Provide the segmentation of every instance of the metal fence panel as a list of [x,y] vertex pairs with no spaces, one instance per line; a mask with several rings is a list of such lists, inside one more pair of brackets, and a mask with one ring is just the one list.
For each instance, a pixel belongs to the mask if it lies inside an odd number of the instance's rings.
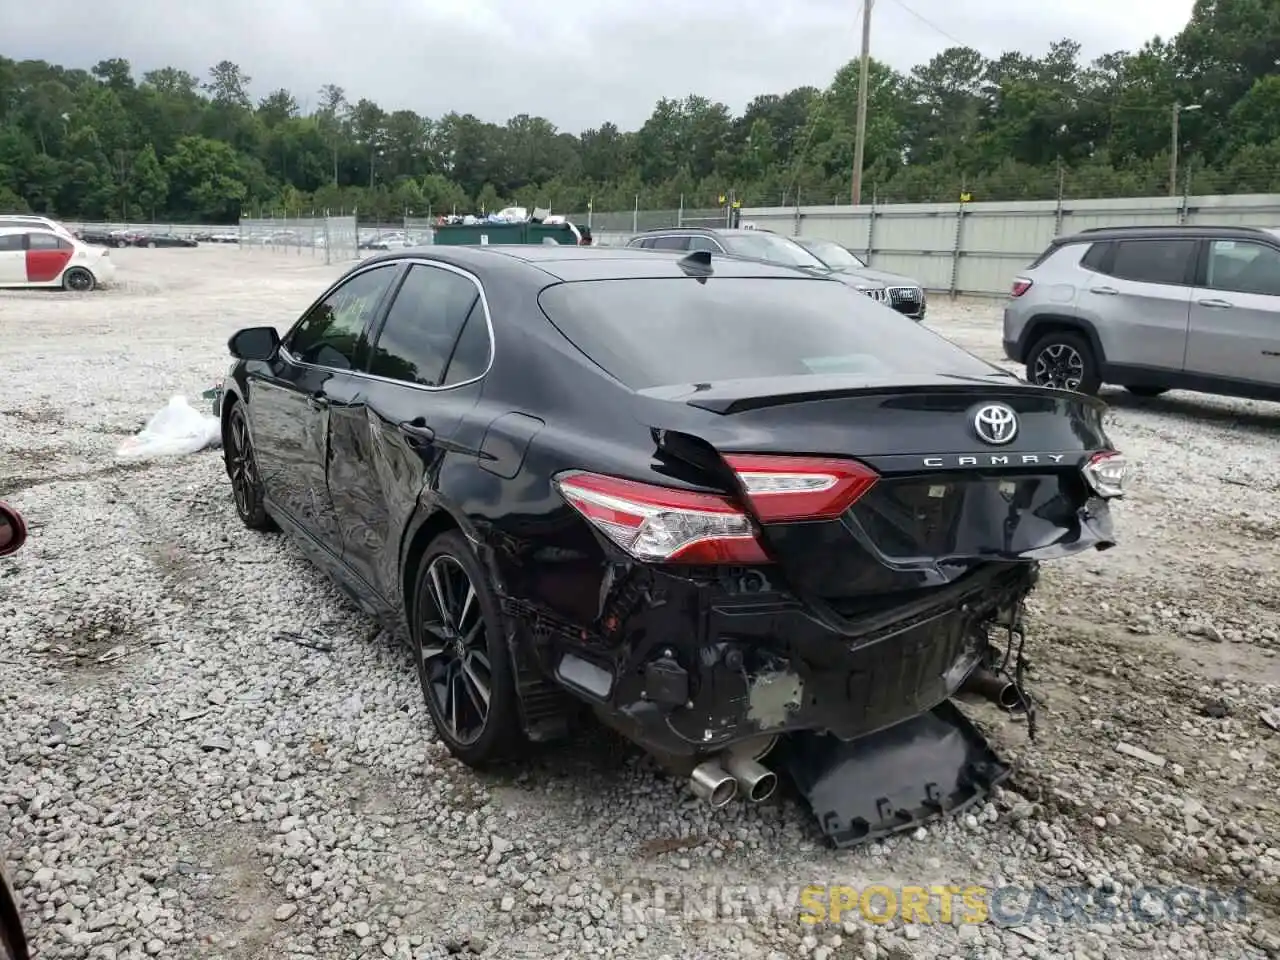
[[330,264],[359,258],[359,234],[355,216],[325,217],[285,218],[241,218],[239,225],[239,242],[242,250],[261,250],[307,255]]

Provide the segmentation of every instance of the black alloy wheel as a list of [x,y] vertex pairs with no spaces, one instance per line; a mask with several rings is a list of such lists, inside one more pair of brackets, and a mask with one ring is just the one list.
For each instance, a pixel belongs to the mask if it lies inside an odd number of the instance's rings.
[[1077,334],[1068,332],[1055,332],[1047,335],[1034,345],[1030,352],[1027,367],[1027,380],[1037,385],[1057,389],[1096,395],[1101,382],[1093,352],[1085,340]]
[[426,704],[439,737],[458,759],[475,768],[508,758],[522,737],[510,658],[500,612],[485,572],[466,538],[458,531],[448,531],[434,541],[420,563],[416,586],[412,635],[418,670]]
[[263,486],[257,465],[244,407],[237,402],[230,413],[227,434],[224,439],[224,457],[238,515],[247,528],[262,531],[273,530],[277,527],[265,510]]
[[65,290],[76,292],[90,292],[96,287],[96,279],[90,271],[82,267],[71,267],[63,276],[63,286]]

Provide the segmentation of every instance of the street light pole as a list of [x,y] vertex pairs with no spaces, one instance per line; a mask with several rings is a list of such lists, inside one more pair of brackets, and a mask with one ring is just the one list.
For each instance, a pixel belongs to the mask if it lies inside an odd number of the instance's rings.
[[1169,193],[1170,197],[1178,197],[1177,179],[1178,171],[1178,157],[1180,145],[1180,116],[1181,112],[1200,110],[1201,104],[1182,105],[1176,102],[1172,105],[1171,116],[1171,147]]
[[852,202],[854,206],[860,205],[861,201],[865,133],[868,101],[870,39],[873,0],[863,0],[863,15],[856,125],[854,159],[852,175]]

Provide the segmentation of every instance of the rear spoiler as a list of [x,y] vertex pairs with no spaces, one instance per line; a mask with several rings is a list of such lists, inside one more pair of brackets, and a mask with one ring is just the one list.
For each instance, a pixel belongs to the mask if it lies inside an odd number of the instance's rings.
[[978,388],[988,389],[1006,384],[1016,385],[1024,394],[1028,386],[1013,374],[997,369],[987,376],[932,375],[866,376],[844,374],[795,376],[734,380],[655,387],[637,391],[640,395],[659,400],[682,401],[689,406],[724,415],[791,403],[828,400],[846,396],[876,393],[902,394],[923,393],[966,393]]

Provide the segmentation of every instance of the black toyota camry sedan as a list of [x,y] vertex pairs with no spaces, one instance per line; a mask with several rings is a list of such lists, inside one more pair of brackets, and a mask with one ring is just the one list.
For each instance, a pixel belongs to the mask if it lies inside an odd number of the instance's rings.
[[1105,435],[1098,399],[1028,385],[839,282],[789,268],[710,254],[560,246],[448,246],[378,254],[347,271],[282,337],[270,325],[237,332],[221,407],[225,459],[240,519],[253,529],[282,528],[365,609],[402,631],[413,647],[435,732],[462,761],[478,766],[568,732],[584,705],[676,772],[712,804],[769,796],[784,765],[836,839],[859,839],[968,802],[1005,771],[950,699],[965,689],[985,690],[1006,708],[1027,708],[1021,613],[1042,561],[1113,545],[1107,501],[1122,495],[1126,464]]

